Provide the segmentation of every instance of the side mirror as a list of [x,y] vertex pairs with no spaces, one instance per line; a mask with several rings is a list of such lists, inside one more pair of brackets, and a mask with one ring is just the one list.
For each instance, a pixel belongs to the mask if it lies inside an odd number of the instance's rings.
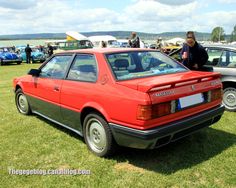
[[36,69],[31,69],[28,73],[28,75],[32,75],[33,76],[38,77],[41,71],[42,70]]

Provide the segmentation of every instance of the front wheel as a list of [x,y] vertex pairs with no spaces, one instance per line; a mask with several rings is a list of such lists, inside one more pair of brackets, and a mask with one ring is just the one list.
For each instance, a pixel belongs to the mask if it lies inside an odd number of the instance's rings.
[[15,94],[15,98],[16,106],[19,112],[25,115],[29,115],[31,112],[31,110],[27,99],[25,95],[21,89],[18,89]]
[[223,103],[226,109],[226,110],[231,111],[236,111],[236,88],[232,87],[229,87],[225,88],[223,92],[224,92],[223,97]]
[[96,113],[91,113],[86,116],[84,121],[83,128],[83,132],[85,141],[88,147],[94,154],[98,156],[103,157],[110,155],[115,151],[116,144],[114,140],[110,129],[107,123],[104,119],[103,117]]

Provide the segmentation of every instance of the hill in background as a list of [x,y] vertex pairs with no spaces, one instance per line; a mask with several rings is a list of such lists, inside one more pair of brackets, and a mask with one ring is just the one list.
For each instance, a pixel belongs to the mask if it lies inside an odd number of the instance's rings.
[[[37,34],[25,34],[5,35],[0,35],[0,40],[16,40],[25,39],[29,40],[30,39],[64,39],[66,38],[66,34],[64,33],[39,33]],[[184,38],[185,36],[185,32],[166,32],[157,34],[153,33],[149,33],[137,32],[138,36],[143,40],[155,40],[159,37],[161,37],[164,39],[171,39],[169,38],[179,37]],[[130,37],[131,31],[100,31],[98,32],[82,32],[80,33],[86,36],[103,35],[111,35],[119,39],[124,39]],[[204,33],[196,32],[196,36],[198,40],[209,40],[211,35],[210,33]]]
[[[23,40],[38,39],[65,39],[67,34],[63,33],[38,33],[36,34],[25,34],[5,35],[0,35],[0,40],[20,40],[25,39]],[[185,38],[185,32],[166,32],[157,34],[153,33],[151,33],[137,32],[138,36],[143,40],[155,40],[160,37],[163,39],[169,39],[177,37]],[[101,35],[111,35],[119,39],[125,39],[130,37],[131,31],[100,31],[96,32],[82,32],[80,33],[88,37],[90,36]],[[204,41],[210,40],[212,34],[208,33],[195,32],[197,40]],[[230,35],[225,35],[225,39],[228,40],[230,39]]]

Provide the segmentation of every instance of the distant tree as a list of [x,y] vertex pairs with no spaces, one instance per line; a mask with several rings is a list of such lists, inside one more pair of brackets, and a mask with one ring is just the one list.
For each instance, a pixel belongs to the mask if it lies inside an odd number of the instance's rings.
[[236,41],[236,25],[235,25],[233,30],[231,34],[231,39],[230,37],[231,42]]
[[221,41],[225,39],[224,34],[225,36],[224,31],[225,30],[221,27],[216,27],[212,30],[211,37],[212,41],[215,42]]

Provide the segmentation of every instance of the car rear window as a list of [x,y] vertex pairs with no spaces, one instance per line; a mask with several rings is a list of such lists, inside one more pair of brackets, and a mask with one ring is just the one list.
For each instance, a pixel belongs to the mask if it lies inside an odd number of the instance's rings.
[[138,78],[142,77],[155,76],[166,74],[176,73],[178,72],[189,71],[185,67],[160,52],[156,51],[133,51],[129,52],[115,53],[110,54],[106,54],[106,57],[109,64],[117,80],[126,80]]

